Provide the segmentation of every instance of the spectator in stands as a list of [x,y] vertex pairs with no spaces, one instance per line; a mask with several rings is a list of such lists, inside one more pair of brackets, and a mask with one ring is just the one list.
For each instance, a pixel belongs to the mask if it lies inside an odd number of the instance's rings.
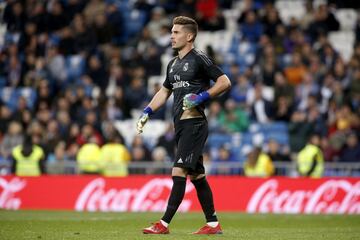
[[147,91],[144,84],[144,80],[138,77],[134,77],[131,81],[130,85],[126,88],[125,93],[125,97],[127,100],[128,108],[130,109],[134,109],[139,108],[143,106],[148,97]]
[[324,170],[324,159],[322,151],[319,147],[320,145],[320,136],[316,134],[312,134],[309,139],[307,144],[299,153],[297,159],[297,169],[298,173],[300,176],[317,178],[322,177]]
[[25,26],[25,30],[20,36],[18,44],[19,51],[23,51],[29,53],[32,51],[36,52],[36,40],[37,42],[36,36],[37,26],[35,23],[31,22],[27,22]]
[[97,14],[99,15],[95,16],[94,26],[94,30],[96,35],[97,42],[100,46],[101,48],[101,45],[110,43],[111,42],[114,35],[113,29],[111,25],[107,22],[107,19],[105,14]]
[[75,173],[66,165],[68,164],[70,159],[68,157],[66,153],[66,145],[64,141],[60,141],[56,146],[53,153],[49,154],[47,159],[46,170],[47,174],[55,174],[57,175],[62,174],[66,174]]
[[215,11],[215,15],[212,16],[207,19],[206,20],[203,16],[201,19],[198,19],[199,27],[201,29],[205,31],[218,31],[223,30],[225,29],[225,25],[226,23],[225,18],[221,9],[219,9]]
[[262,19],[262,22],[264,26],[264,33],[270,37],[272,37],[276,35],[276,30],[278,25],[282,24],[282,22],[279,16],[279,14],[277,10],[272,6],[274,5],[269,5],[271,6],[270,8],[265,10],[265,15]]
[[23,134],[23,129],[21,124],[17,121],[11,121],[7,130],[7,131],[3,137],[1,143],[1,149],[0,147],[1,154],[5,159],[9,158],[14,147],[18,146],[22,144],[24,139]]
[[305,74],[306,74],[306,68],[302,62],[300,53],[296,52],[295,52],[292,54],[291,63],[289,66],[285,67],[284,72],[287,79],[289,83],[295,86],[299,84],[303,79]]
[[340,157],[340,161],[343,162],[360,162],[360,145],[358,135],[354,132],[350,132],[347,136],[345,149],[343,149]]
[[146,27],[148,30],[150,35],[153,40],[157,39],[161,34],[161,30],[162,26],[169,26],[171,25],[169,19],[165,14],[165,12],[163,8],[159,7],[156,7],[152,9],[151,14],[151,18]]
[[74,38],[74,51],[83,55],[87,56],[96,46],[96,36],[94,32],[88,28],[88,26],[85,22],[84,18],[82,14],[76,14],[71,25]]
[[89,26],[93,24],[95,22],[95,18],[99,15],[105,14],[106,8],[106,3],[102,0],[90,0],[89,3],[87,3],[83,11],[83,13],[85,17],[86,22]]
[[151,161],[151,153],[147,146],[146,146],[143,138],[139,135],[138,135],[133,138],[133,143],[132,141],[131,147],[132,161],[140,161],[142,162],[147,161],[147,162]]
[[82,145],[78,151],[76,158],[76,159],[80,173],[87,174],[100,174],[102,171],[103,164],[101,161],[100,154],[101,154],[99,145],[97,143],[97,139],[93,136],[89,136],[91,137],[87,138],[87,142]]
[[285,42],[287,38],[287,31],[285,25],[281,24],[278,24],[276,27],[276,33],[272,38],[272,42],[274,46],[275,53],[278,54],[284,54],[286,51],[285,46]]
[[293,107],[290,102],[289,98],[288,98],[284,96],[280,96],[276,99],[278,100],[275,102],[274,112],[275,116],[274,115],[274,120],[279,121],[289,122],[291,118],[291,116],[293,112]]
[[360,114],[360,69],[357,69],[353,75],[355,76],[351,79],[349,90],[350,88],[350,96],[349,96],[351,100],[349,100],[350,103],[352,107],[359,116]]
[[309,29],[308,30],[312,39],[316,39],[319,34],[322,33],[327,33],[330,31],[335,31],[339,30],[340,26],[339,22],[326,4],[321,4],[315,12],[314,19],[314,21],[309,25]]
[[49,34],[50,33],[52,33],[62,29],[63,28],[69,24],[69,19],[66,12],[64,11],[62,3],[59,1],[52,1],[52,2],[48,4],[49,13],[47,14],[47,18],[46,22]]
[[309,103],[307,102],[313,97],[317,98],[315,97],[318,95],[319,91],[319,87],[314,81],[313,77],[307,72],[305,72],[302,79],[302,82],[297,85],[296,88],[296,99],[298,103],[298,109],[304,111],[306,111],[308,107]]
[[79,0],[68,0],[66,5],[65,6],[65,10],[67,14],[69,19],[73,19],[73,17],[77,14],[82,12],[85,6],[86,2],[87,1]]
[[24,28],[26,21],[26,14],[24,10],[24,8],[21,2],[19,1],[13,1],[8,4],[7,4],[4,10],[4,15],[3,17],[4,21],[7,25],[7,30],[10,32],[15,33],[13,32],[18,32],[18,33],[24,30]]
[[292,153],[294,153],[298,152],[305,146],[306,142],[313,130],[313,124],[308,122],[305,113],[300,111],[296,111],[292,114],[291,119],[291,121],[288,126],[289,130],[290,149]]
[[[257,121],[261,123],[266,123],[272,121],[272,120],[274,116],[274,112],[272,103],[267,99],[266,100],[266,95],[264,94],[266,90],[263,90],[263,85],[261,82],[257,82],[254,87],[254,98],[253,102],[250,102],[251,112],[251,119]],[[249,103],[249,98],[248,101]]]
[[13,112],[11,117],[12,119],[17,121],[21,121],[23,112],[30,110],[28,107],[27,103],[28,103],[27,99],[23,96],[19,96],[18,100],[17,98],[17,103],[15,111]]
[[212,18],[214,18],[216,15],[218,7],[218,4],[216,0],[199,0],[195,2],[196,12],[196,18],[197,22],[208,21]]
[[21,84],[22,66],[20,61],[18,57],[16,56],[11,56],[10,55],[8,64],[5,66],[5,70],[7,78],[6,80],[7,82],[6,86],[16,87],[20,85]]
[[251,152],[244,154],[248,156],[244,164],[244,172],[245,176],[252,177],[269,177],[273,175],[275,170],[275,169],[272,162],[270,157],[262,151],[260,147],[254,147],[254,148],[249,151]]
[[41,102],[45,102],[48,107],[50,107],[52,103],[53,99],[53,97],[51,94],[50,86],[49,81],[45,80],[47,79],[43,79],[39,81],[39,84],[37,90],[37,96],[35,104],[35,111],[37,111],[39,110],[39,106]]
[[113,132],[112,136],[109,136],[108,143],[104,144],[101,148],[100,157],[100,161],[102,165],[102,175],[110,177],[123,177],[128,175],[128,163],[131,157],[129,152],[126,147],[122,142],[123,140],[121,136],[115,132]]
[[307,30],[310,24],[313,22],[314,18],[314,10],[313,1],[311,0],[306,0],[304,4],[305,8],[305,12],[303,16],[300,21],[300,25],[303,30]]
[[169,123],[167,126],[165,133],[158,138],[158,141],[156,145],[157,147],[161,147],[165,149],[166,151],[166,155],[171,158],[169,159],[174,159],[175,151],[175,137],[174,128],[173,124]]
[[109,3],[106,10],[107,20],[111,27],[115,38],[115,43],[124,43],[120,41],[124,34],[124,24],[123,17],[116,4],[117,3]]
[[278,70],[279,72],[279,69],[276,64],[276,59],[274,58],[267,58],[262,69],[261,70],[261,75],[264,85],[271,87],[274,85],[275,79],[275,75]]
[[66,74],[66,70],[65,59],[63,55],[59,53],[59,50],[57,46],[53,45],[47,49],[46,58],[46,69],[48,70],[49,76],[53,82],[54,81],[58,86],[61,86],[66,80],[67,75]]
[[81,131],[79,135],[78,135],[76,139],[76,143],[81,146],[82,145],[88,142],[89,139],[92,139],[93,142],[100,146],[101,144],[102,146],[103,140],[101,135],[92,125],[88,124],[85,124],[85,125],[81,127]]
[[100,87],[101,90],[105,91],[105,90],[108,85],[108,73],[103,64],[100,56],[96,55],[91,55],[88,62],[88,66],[87,73],[89,76],[93,81],[96,86]]
[[164,164],[165,162],[169,162],[169,154],[168,156],[167,151],[164,147],[158,146],[154,148],[152,152],[152,161],[151,168],[148,168],[146,171],[147,174],[165,174],[166,172],[166,168],[164,168]]
[[13,148],[11,155],[12,160],[11,169],[11,173],[12,173],[18,176],[39,176],[45,172],[44,164],[45,156],[43,150],[39,145],[33,144],[31,136],[27,135],[24,139],[23,143]]
[[[8,106],[1,104],[0,105],[0,139],[2,139],[7,131],[8,129],[9,123],[10,123],[12,119],[11,115],[12,115],[10,108]],[[0,143],[1,145],[1,140]]]
[[274,161],[289,162],[291,161],[289,153],[289,149],[286,147],[281,148],[280,144],[274,139],[270,139],[268,142],[267,146],[268,148],[267,154],[273,162]]
[[249,119],[246,113],[242,109],[238,108],[235,101],[231,99],[228,99],[225,104],[225,108],[221,111],[219,115],[218,120],[222,129],[229,133],[240,132],[246,131],[248,129],[249,123]]
[[286,97],[289,104],[291,106],[294,104],[295,94],[294,86],[290,85],[284,75],[281,71],[277,71],[279,72],[276,72],[274,77],[275,77],[274,96],[274,102],[277,103],[279,98],[282,96]]
[[240,26],[241,31],[244,39],[248,41],[257,43],[263,33],[263,27],[261,23],[258,20],[256,13],[253,11],[248,11],[247,13],[246,11],[245,19],[244,23]]
[[208,120],[209,131],[212,132],[216,133],[217,132],[223,132],[223,127],[220,121],[219,117],[222,110],[222,107],[219,101],[212,101],[210,104],[209,109],[209,113],[207,114]]
[[53,119],[51,120],[49,120],[47,124],[46,129],[43,140],[44,144],[44,150],[46,154],[53,153],[55,149],[55,148],[61,140],[61,136],[59,132],[59,125],[57,121]]
[[233,167],[234,166],[230,166],[227,164],[236,163],[237,161],[234,155],[231,151],[231,149],[229,145],[225,144],[220,147],[218,154],[212,161],[211,164],[211,169],[210,174],[217,175],[230,175],[239,174],[239,168]]
[[247,94],[251,88],[251,86],[246,76],[244,75],[238,75],[236,79],[235,78],[236,82],[235,86],[233,86],[230,92],[230,97],[238,104],[244,106],[246,105],[246,102]]
[[332,95],[331,97],[334,102],[335,100],[335,102],[337,106],[341,106],[345,104],[347,99],[346,98],[346,97],[340,82],[336,81],[335,80],[332,84],[332,89],[331,87]]

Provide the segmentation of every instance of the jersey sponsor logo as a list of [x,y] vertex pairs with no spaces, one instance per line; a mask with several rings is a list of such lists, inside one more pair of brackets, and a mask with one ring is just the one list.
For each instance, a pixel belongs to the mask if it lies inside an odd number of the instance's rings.
[[176,74],[173,76],[175,81],[181,81],[181,79],[180,75]]
[[191,84],[187,81],[178,81],[180,82],[171,83],[173,87],[173,90],[179,88],[189,87],[190,85]]
[[183,67],[183,71],[187,71],[189,67],[189,66],[188,62],[186,62]]

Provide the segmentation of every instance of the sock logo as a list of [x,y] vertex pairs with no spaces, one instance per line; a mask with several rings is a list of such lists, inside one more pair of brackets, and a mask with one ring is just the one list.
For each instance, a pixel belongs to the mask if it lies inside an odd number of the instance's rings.
[[182,158],[181,158],[176,162],[179,163],[183,163]]

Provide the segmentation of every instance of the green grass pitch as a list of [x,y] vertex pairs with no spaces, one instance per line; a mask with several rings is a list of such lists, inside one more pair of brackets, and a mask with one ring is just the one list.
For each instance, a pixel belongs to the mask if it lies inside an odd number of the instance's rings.
[[327,240],[360,239],[360,216],[354,215],[287,215],[265,214],[218,213],[224,231],[224,235],[207,236],[191,235],[190,233],[196,230],[204,224],[203,213],[178,213],[170,226],[170,235],[143,235],[141,229],[148,226],[152,222],[157,220],[163,215],[159,213],[96,213],[61,211],[12,211],[0,210],[0,240],[20,240],[24,239],[47,240],[55,239],[74,240],[93,240],[150,239],[230,239],[259,240],[264,239],[268,240],[291,239],[318,240],[322,239]]

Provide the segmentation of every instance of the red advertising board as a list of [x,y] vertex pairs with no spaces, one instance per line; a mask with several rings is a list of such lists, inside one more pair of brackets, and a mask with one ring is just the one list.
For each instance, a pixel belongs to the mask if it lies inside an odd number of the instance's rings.
[[[133,176],[122,178],[105,178],[98,176],[53,176],[31,177],[22,178],[13,176],[0,177],[0,208],[5,209],[61,209],[81,211],[129,211],[133,212],[146,211],[165,211],[167,201],[172,185],[172,181],[170,177],[148,176]],[[318,179],[296,178],[253,178],[222,176],[207,177],[212,187],[217,211],[239,211],[253,213],[257,212],[264,213],[327,213],[350,214],[360,214],[360,178],[326,178]],[[188,182],[184,199],[179,209],[181,211],[202,211],[197,199],[195,189],[189,180]]]

